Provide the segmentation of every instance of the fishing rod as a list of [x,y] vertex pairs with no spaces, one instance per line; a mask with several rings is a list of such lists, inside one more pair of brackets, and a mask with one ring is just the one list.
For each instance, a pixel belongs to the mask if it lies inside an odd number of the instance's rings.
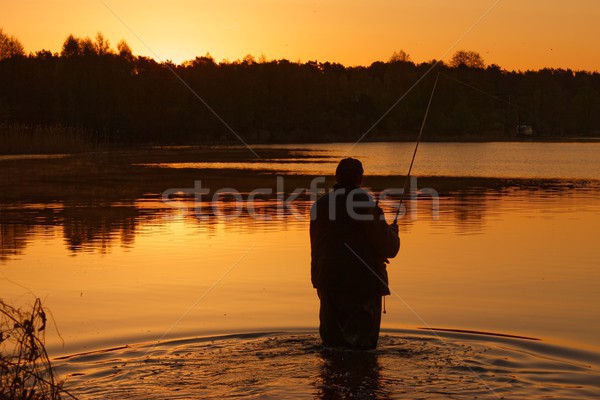
[[426,122],[434,94],[440,74],[438,72],[429,100],[422,123],[416,143],[407,175],[406,175],[404,183],[403,191],[402,191],[399,203],[392,225],[396,225],[402,204],[407,188],[410,176],[419,145],[421,138]]

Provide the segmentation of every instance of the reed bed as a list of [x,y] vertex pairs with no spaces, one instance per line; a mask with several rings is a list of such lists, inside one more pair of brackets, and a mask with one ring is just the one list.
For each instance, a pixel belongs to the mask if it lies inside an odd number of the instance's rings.
[[0,299],[0,399],[39,400],[52,400],[63,399],[65,395],[70,398],[76,398],[62,388],[62,383],[55,375],[44,344],[46,325],[46,313],[39,298],[30,309],[26,311],[13,307]]
[[73,127],[66,127],[59,125],[34,125],[12,124],[0,124],[0,154],[8,155],[21,154],[60,154],[81,152],[97,150],[104,145],[106,141],[100,139],[97,135],[90,131],[85,129]]

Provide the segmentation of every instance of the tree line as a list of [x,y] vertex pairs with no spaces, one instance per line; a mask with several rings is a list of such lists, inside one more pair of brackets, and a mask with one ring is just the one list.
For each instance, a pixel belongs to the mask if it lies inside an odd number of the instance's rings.
[[[517,125],[529,125],[537,135],[546,137],[591,136],[600,134],[600,76],[598,72],[574,71],[567,69],[543,69],[535,71],[507,71],[496,65],[486,65],[478,52],[458,51],[449,62],[435,61],[415,63],[405,51],[395,52],[387,62],[375,62],[368,66],[346,66],[336,63],[309,61],[269,60],[248,55],[241,60],[218,62],[208,54],[180,64],[134,55],[126,42],[121,41],[114,50],[100,32],[94,39],[67,36],[60,53],[43,50],[26,55],[19,40],[0,31],[0,124],[18,124],[32,126],[60,126],[86,129],[99,139],[117,143],[180,144],[237,142],[234,132],[249,142],[353,141],[367,131],[371,140],[411,140],[418,132],[434,81],[438,73],[440,77],[427,123],[427,137],[432,140],[501,140],[515,137]],[[394,108],[389,108],[408,92]],[[419,81],[432,67],[432,71]]]

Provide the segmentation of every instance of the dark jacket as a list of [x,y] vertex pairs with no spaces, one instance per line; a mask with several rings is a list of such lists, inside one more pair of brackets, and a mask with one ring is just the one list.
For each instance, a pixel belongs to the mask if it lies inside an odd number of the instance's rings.
[[[314,287],[323,290],[339,291],[359,296],[390,295],[386,267],[387,258],[395,257],[399,250],[400,242],[397,232],[383,219],[383,212],[363,189],[355,187],[345,187],[337,184],[333,190],[316,201],[312,206],[310,227],[311,249],[311,279]],[[355,207],[347,207],[349,195]]]

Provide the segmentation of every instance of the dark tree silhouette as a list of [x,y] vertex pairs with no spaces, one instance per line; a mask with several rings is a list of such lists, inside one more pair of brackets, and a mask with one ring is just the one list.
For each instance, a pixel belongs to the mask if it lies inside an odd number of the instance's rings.
[[485,68],[485,63],[483,59],[479,53],[474,51],[458,50],[453,56],[450,62],[450,66],[457,68],[461,67],[476,68]]
[[[114,51],[100,33],[94,40],[68,35],[59,55],[43,50],[27,56],[0,59],[0,140],[5,124],[12,133],[16,125],[53,127],[49,129],[24,129],[37,135],[56,134],[58,127],[69,127],[84,133],[85,143],[140,144],[178,144],[237,143],[237,138],[212,112],[217,113],[235,132],[249,142],[353,141],[372,127],[367,140],[415,140],[436,74],[430,74],[378,123],[374,125],[405,92],[435,64],[435,60],[420,64],[412,62],[399,52],[388,62],[376,62],[368,66],[347,67],[336,63],[310,61],[303,63],[246,56],[242,60],[217,62],[208,54],[178,65],[132,54],[131,48],[122,40]],[[600,73],[594,72],[548,69],[521,72],[507,71],[494,64],[485,68],[478,53],[462,51],[450,65],[438,64],[435,69],[442,74],[428,120],[426,139],[431,140],[504,140],[514,138],[516,125],[531,125],[537,135],[551,137],[600,135]],[[200,96],[213,110],[207,108],[196,96]],[[174,72],[190,87],[183,85]],[[35,139],[29,133],[22,138]]]
[[96,39],[94,45],[96,54],[101,56],[106,55],[112,52],[110,47],[110,43],[104,36],[101,32],[98,32],[95,39]]
[[62,57],[74,57],[80,55],[80,50],[79,39],[78,39],[72,35],[69,35],[63,44],[61,54]]
[[117,50],[119,57],[129,61],[133,61],[133,55],[132,51],[130,47],[125,40],[121,40],[117,45]]
[[0,60],[6,59],[19,56],[23,56],[25,55],[23,46],[19,40],[13,36],[10,36],[4,33],[2,28],[0,28]]
[[403,50],[399,50],[394,52],[393,53],[389,60],[390,63],[397,62],[407,62],[411,61],[410,56],[410,55]]

